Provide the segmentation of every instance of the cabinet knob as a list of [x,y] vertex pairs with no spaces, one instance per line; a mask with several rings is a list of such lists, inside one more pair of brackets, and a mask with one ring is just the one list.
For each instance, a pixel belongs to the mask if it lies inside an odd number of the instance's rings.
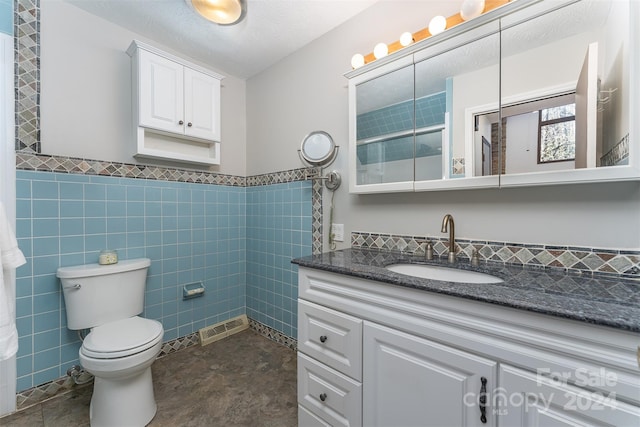
[[327,336],[323,336],[325,335],[321,336],[320,337],[320,341],[323,343],[327,341]]
[[185,124],[184,123],[184,121],[183,120],[179,120],[178,124],[181,125]]
[[324,402],[327,398],[327,394],[325,393],[321,393],[319,396],[320,400]]
[[187,126],[190,127],[192,127],[192,123],[190,122],[188,122]]

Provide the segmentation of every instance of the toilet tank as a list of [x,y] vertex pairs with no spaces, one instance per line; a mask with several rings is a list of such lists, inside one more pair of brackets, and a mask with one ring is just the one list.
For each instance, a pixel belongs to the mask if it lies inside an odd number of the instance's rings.
[[57,276],[61,282],[66,307],[67,327],[72,330],[76,330],[90,328],[110,322],[135,316],[143,312],[147,272],[150,265],[150,260],[146,258],[119,261],[115,264],[107,265],[91,264],[66,267],[62,267],[57,270]]

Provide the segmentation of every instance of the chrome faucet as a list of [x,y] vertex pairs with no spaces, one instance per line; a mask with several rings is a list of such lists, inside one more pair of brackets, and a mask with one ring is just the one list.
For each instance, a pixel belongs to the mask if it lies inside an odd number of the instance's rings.
[[456,255],[455,232],[455,228],[453,216],[450,214],[446,214],[443,219],[441,232],[445,233],[449,230],[449,248],[448,259],[449,263],[454,263],[456,260]]

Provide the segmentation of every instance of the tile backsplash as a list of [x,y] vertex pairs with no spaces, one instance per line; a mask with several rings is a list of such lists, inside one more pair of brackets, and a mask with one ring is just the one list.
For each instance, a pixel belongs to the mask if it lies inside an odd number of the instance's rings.
[[[458,257],[469,260],[474,250],[478,251],[479,259],[511,264],[526,265],[531,265],[543,268],[558,268],[577,273],[590,275],[594,274],[615,276],[640,279],[640,251],[632,251],[536,244],[529,244],[461,239],[456,239],[458,250]],[[442,237],[424,236],[408,236],[354,231],[351,235],[351,246],[354,247],[398,251],[416,255],[424,255],[427,242],[432,242],[434,254],[438,256],[446,256],[448,251],[448,239]]]

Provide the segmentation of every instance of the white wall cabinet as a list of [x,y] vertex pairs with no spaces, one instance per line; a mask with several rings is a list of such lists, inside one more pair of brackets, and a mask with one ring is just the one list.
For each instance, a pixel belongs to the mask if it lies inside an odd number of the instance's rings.
[[134,132],[137,143],[136,157],[158,159],[201,164],[220,164],[220,83],[222,76],[161,51],[135,40],[127,51],[132,58]]
[[298,382],[299,425],[364,426],[498,426],[503,427],[546,426],[637,426],[640,419],[640,371],[636,354],[640,341],[639,334],[539,314],[312,269],[299,267]]

